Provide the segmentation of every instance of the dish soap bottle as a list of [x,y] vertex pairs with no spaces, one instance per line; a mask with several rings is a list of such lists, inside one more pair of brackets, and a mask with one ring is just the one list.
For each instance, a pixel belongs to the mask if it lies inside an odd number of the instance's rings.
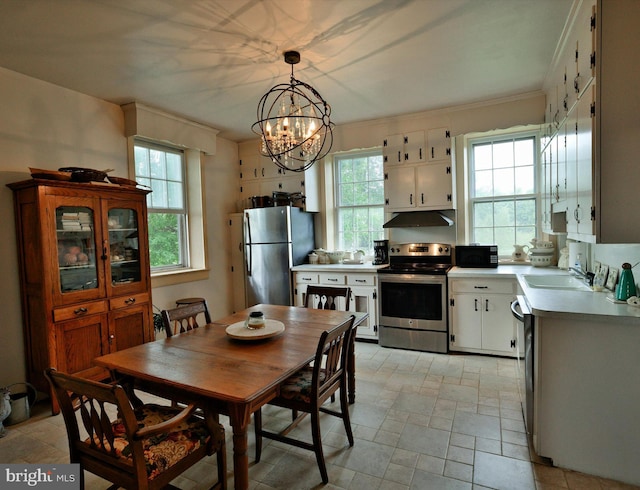
[[632,272],[632,268],[631,264],[627,263],[622,263],[622,270],[618,286],[616,290],[616,300],[622,301],[626,301],[630,296],[636,296],[636,287],[634,278]]

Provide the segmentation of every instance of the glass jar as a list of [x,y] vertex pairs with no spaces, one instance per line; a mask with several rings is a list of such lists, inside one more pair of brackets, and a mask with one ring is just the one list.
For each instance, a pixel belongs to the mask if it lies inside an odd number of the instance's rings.
[[246,326],[250,329],[260,329],[265,327],[265,318],[263,313],[258,311],[254,311],[256,312],[251,312],[249,316],[246,321]]

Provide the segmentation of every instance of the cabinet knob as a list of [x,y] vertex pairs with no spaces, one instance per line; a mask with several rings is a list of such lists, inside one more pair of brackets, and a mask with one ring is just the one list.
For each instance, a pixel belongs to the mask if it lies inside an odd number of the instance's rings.
[[131,297],[126,300],[125,301],[126,304],[131,304],[135,303],[136,299],[132,297]]
[[74,314],[79,315],[84,314],[88,312],[87,308],[83,307],[81,307],[74,310]]

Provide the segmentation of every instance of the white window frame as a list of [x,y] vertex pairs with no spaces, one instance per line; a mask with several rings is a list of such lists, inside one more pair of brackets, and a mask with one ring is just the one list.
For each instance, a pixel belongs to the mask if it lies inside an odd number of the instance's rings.
[[[339,190],[339,181],[338,183],[339,173],[338,168],[340,160],[351,159],[362,157],[380,156],[382,161],[382,149],[371,149],[369,150],[359,150],[334,154],[333,158],[332,173],[333,177],[332,181],[334,206],[334,224],[333,228],[336,248],[340,248],[339,212],[341,209],[374,208],[380,208],[384,219],[384,198],[379,205],[375,204],[361,205],[351,205],[341,206],[338,194]],[[363,251],[368,254],[373,254],[373,240],[378,238],[373,238],[369,239],[370,245]],[[381,227],[380,234],[380,239],[384,238],[385,232]],[[368,230],[369,235],[377,230]],[[381,181],[384,187],[384,176]],[[347,250],[351,252],[356,250]]]
[[202,165],[202,153],[198,150],[181,147],[172,147],[165,143],[146,138],[131,136],[127,138],[128,150],[129,172],[131,178],[135,178],[135,160],[134,149],[137,142],[143,142],[161,147],[177,149],[182,151],[185,175],[185,195],[187,214],[185,253],[189,256],[184,267],[166,268],[151,271],[152,287],[159,287],[207,279],[209,275],[208,258],[206,243],[204,188]]
[[[535,236],[538,236],[541,228],[540,213],[541,199],[539,189],[540,174],[541,170],[539,149],[540,135],[538,131],[519,131],[498,131],[483,135],[469,136],[466,140],[467,166],[467,187],[464,192],[467,197],[466,207],[468,216],[466,230],[469,243],[475,242],[474,231],[474,224],[475,218],[474,203],[485,202],[512,201],[533,199],[535,203]],[[474,145],[489,143],[498,143],[504,141],[509,141],[533,138],[534,178],[534,188],[532,193],[487,197],[475,197],[473,192],[475,185]],[[503,259],[511,256],[513,249],[504,250],[499,247],[499,257]]]
[[[182,201],[179,207],[157,207],[153,206],[154,191],[147,195],[147,213],[149,217],[153,214],[173,214],[178,216],[179,224],[178,235],[179,261],[176,265],[151,266],[151,274],[158,273],[175,271],[190,268],[189,239],[188,228],[189,228],[188,205],[188,189],[186,183],[186,163],[185,152],[181,149],[166,145],[162,145],[139,138],[137,138],[134,145],[139,148],[143,148],[149,151],[153,150],[167,154],[179,155],[181,168],[180,183],[182,197]],[[166,184],[170,182],[177,183],[167,177],[163,178],[158,178],[151,176],[144,176],[137,174],[137,165],[135,177],[136,181],[144,185],[149,185],[153,189],[154,185],[154,181],[159,181],[160,185],[164,182]]]

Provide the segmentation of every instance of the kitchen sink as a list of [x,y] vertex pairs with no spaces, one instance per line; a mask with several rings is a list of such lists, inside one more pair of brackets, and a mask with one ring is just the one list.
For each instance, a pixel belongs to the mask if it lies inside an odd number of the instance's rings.
[[581,280],[573,276],[567,275],[524,275],[523,277],[525,282],[529,287],[534,288],[557,289],[563,290],[586,291],[591,291],[591,288]]

